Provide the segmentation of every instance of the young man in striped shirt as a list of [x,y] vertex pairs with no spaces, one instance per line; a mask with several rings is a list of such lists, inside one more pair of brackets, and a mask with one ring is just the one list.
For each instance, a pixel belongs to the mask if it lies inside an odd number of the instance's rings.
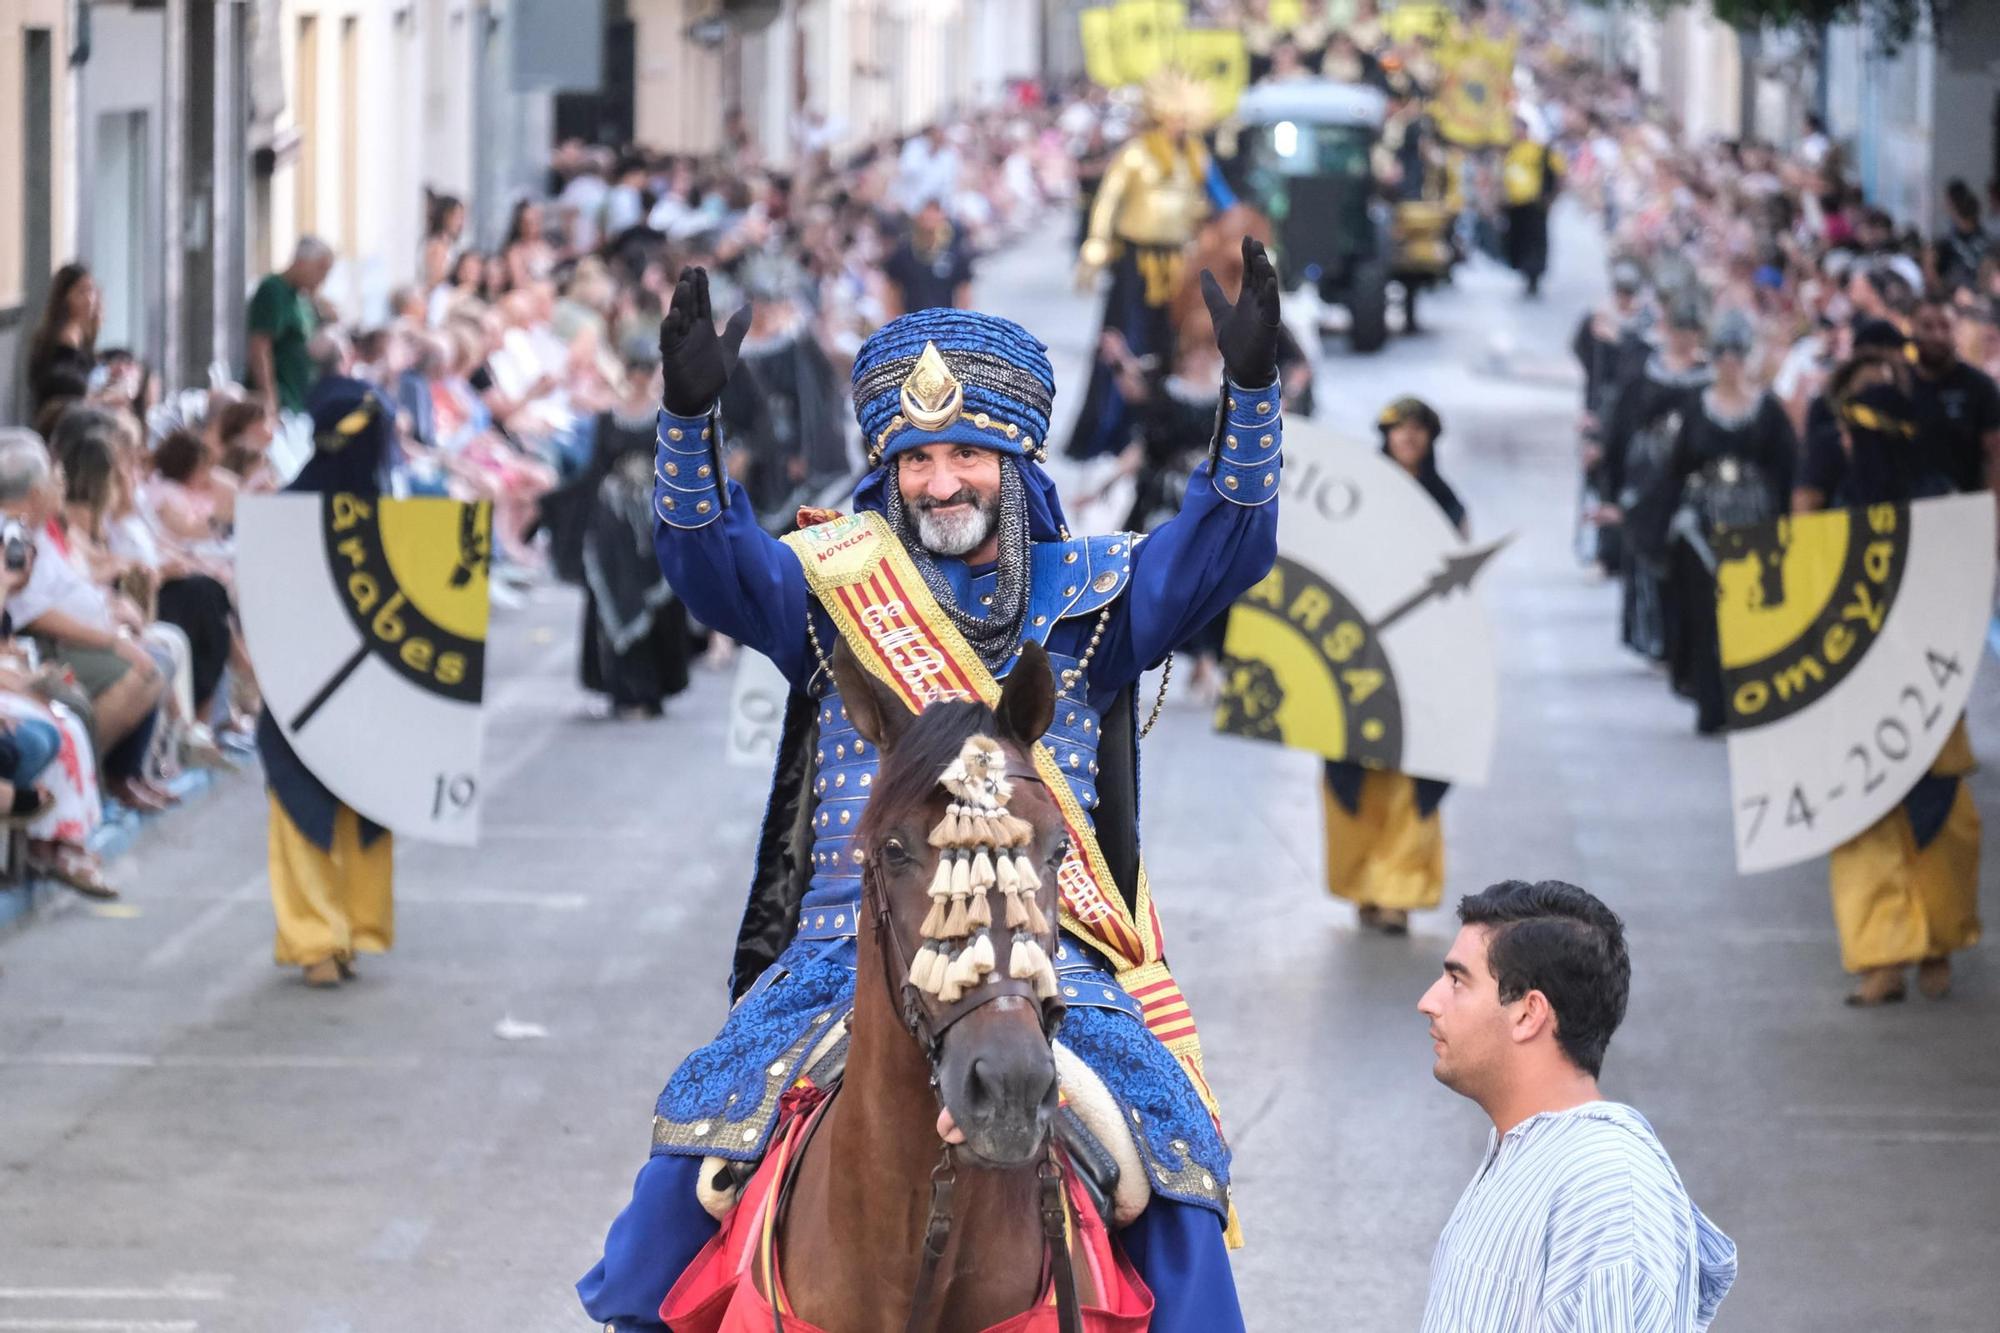
[[1737,1271],[1736,1246],[1695,1208],[1664,1148],[1637,1110],[1601,1098],[1596,1081],[1609,1040],[1624,1016],[1631,972],[1620,920],[1601,901],[1567,883],[1507,881],[1460,901],[1460,931],[1419,1010],[1429,1019],[1438,1081],[1479,1104],[1495,1125],[1485,1158],[1445,1227],[1434,1257],[1422,1333],[1697,1333],[1708,1328]]

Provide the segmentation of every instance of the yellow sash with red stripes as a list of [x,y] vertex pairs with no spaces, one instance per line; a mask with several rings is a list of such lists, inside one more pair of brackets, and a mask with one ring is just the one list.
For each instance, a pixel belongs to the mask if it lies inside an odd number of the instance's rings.
[[[880,513],[865,511],[798,530],[783,539],[800,561],[810,590],[827,610],[851,650],[872,673],[896,690],[913,712],[940,700],[971,699],[993,707],[1001,695],[998,682],[934,599],[909,556]],[[1038,743],[1032,756],[1038,772],[1057,801],[1069,835],[1069,851],[1058,872],[1062,926],[1100,952],[1114,965],[1120,986],[1140,1004],[1146,1026],[1178,1060],[1212,1114],[1220,1114],[1203,1074],[1199,1038],[1188,1006],[1164,959],[1162,932],[1142,865],[1138,874],[1136,911],[1128,907],[1116,886],[1089,820],[1049,747]]]

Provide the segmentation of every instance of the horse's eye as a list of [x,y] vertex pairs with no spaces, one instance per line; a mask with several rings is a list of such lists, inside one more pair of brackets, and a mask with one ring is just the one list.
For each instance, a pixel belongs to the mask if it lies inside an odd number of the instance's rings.
[[1057,840],[1045,864],[1052,868],[1059,866],[1067,855],[1069,850],[1068,838]]
[[881,849],[881,856],[885,863],[892,866],[906,865],[910,859],[909,854],[903,843],[898,839],[891,838],[885,841]]

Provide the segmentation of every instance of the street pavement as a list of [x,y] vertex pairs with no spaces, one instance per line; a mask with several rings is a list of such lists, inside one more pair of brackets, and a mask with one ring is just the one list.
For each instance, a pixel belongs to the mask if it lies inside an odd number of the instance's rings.
[[[71,905],[0,942],[0,1330],[559,1330],[585,1327],[571,1293],[646,1153],[651,1105],[667,1072],[722,1021],[725,977],[765,776],[722,763],[729,676],[706,671],[659,723],[609,724],[573,683],[577,598],[553,587],[495,621],[489,701],[486,837],[476,852],[406,845],[398,851],[399,946],[339,993],[310,992],[270,961],[262,792],[249,774],[146,834],[118,870],[127,900],[107,909]],[[1629,923],[1635,976],[1629,1019],[1613,1044],[1603,1086],[1650,1117],[1700,1205],[1742,1248],[1742,1274],[1718,1330],[1989,1333],[2000,1305],[2000,982],[1984,950],[1965,960],[1951,1001],[1847,1011],[1821,865],[1743,879],[1733,873],[1724,748],[1693,736],[1691,711],[1615,643],[1616,590],[1581,571],[1570,552],[1576,388],[1565,345],[1602,272],[1600,242],[1580,216],[1558,217],[1556,269],[1540,302],[1482,261],[1425,306],[1430,331],[1363,359],[1336,347],[1320,368],[1321,411],[1357,436],[1392,395],[1416,391],[1444,415],[1443,465],[1470,505],[1475,534],[1516,538],[1483,581],[1502,671],[1499,750],[1489,786],[1455,790],[1445,805],[1452,899],[1503,877],[1566,877],[1599,892]],[[1252,1330],[1413,1330],[1434,1239],[1485,1146],[1480,1112],[1433,1082],[1418,1000],[1454,931],[1448,912],[1421,916],[1405,941],[1357,933],[1350,908],[1325,896],[1314,760],[1210,733],[1203,710],[1177,696],[1144,749],[1148,859],[1179,976],[1194,1005],[1236,1155],[1236,1195],[1249,1242],[1235,1266]],[[1096,313],[1069,289],[1064,234],[1054,226],[987,263],[981,295],[1047,337],[1072,411]],[[1974,696],[1973,738],[1988,753],[2000,742],[2000,692],[1990,665]],[[1993,915],[2000,858],[1988,857],[1985,899]],[[1984,776],[1974,787],[1990,815],[2000,790]]]

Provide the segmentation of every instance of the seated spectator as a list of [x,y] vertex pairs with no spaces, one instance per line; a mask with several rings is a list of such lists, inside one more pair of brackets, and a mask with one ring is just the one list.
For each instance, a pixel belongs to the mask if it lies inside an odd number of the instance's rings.
[[[60,749],[62,736],[53,723],[32,717],[12,718],[0,716],[0,814],[20,819],[38,816],[50,799],[34,784]],[[20,687],[27,685],[26,678],[14,677]]]
[[414,284],[406,284],[393,289],[389,298],[389,313],[392,329],[424,326],[427,322],[427,299],[423,289]]
[[[207,641],[213,661],[213,676],[199,693],[205,703],[228,657],[230,630],[227,592],[217,583],[209,600],[197,596],[198,590],[178,580],[166,600],[180,611],[179,617],[159,615],[163,577],[154,548],[131,554],[129,526],[116,516],[133,509],[127,478],[125,427],[116,417],[86,408],[65,419],[52,442],[66,491],[61,525],[69,542],[71,559],[107,589],[114,590],[136,606],[144,623],[139,637],[170,682],[145,764],[144,775],[149,782],[166,785],[179,775],[184,760],[211,765],[221,762],[211,734],[200,723],[195,706],[197,655],[183,620]],[[198,608],[214,609],[219,600],[219,623],[192,613]],[[114,524],[124,542],[113,542]]]
[[[176,664],[176,691],[168,696],[177,752],[170,754],[169,769],[184,759],[209,765],[220,761],[211,735],[200,719],[207,715],[233,651],[235,624],[229,588],[175,543],[158,539],[137,505],[114,423],[79,416],[58,432],[58,445],[66,487],[66,527],[76,553],[105,581],[124,588],[156,624],[148,624],[146,638],[164,643]],[[183,431],[175,437],[184,441],[194,437]]]
[[52,434],[55,426],[71,408],[82,404],[83,397],[57,396],[43,402],[32,418],[30,425],[35,434],[45,439]]
[[428,321],[433,327],[441,326],[451,318],[455,310],[468,302],[480,302],[487,299],[486,279],[487,257],[475,249],[467,249],[458,253],[445,280],[433,287],[429,296]]
[[507,293],[547,279],[553,271],[556,255],[546,239],[541,205],[537,200],[523,198],[517,202],[511,214],[507,232],[500,254],[500,272],[496,275],[499,281],[496,291]]
[[495,389],[485,360],[494,344],[490,329],[475,320],[455,320],[449,329],[456,355],[450,374],[432,385],[438,440],[452,471],[470,497],[493,500],[498,553],[513,565],[532,566],[537,560],[526,539],[535,522],[536,501],[556,485],[555,470],[516,447],[496,426],[493,402],[508,403]]
[[169,435],[153,450],[153,476],[146,484],[139,499],[168,536],[197,550],[217,541],[233,527],[235,488],[218,479],[216,464],[201,436],[182,429]]
[[27,581],[7,599],[6,610],[16,629],[35,636],[44,661],[66,667],[90,706],[93,737],[113,794],[141,811],[165,809],[172,800],[143,778],[143,766],[167,682],[153,658],[137,640],[145,621],[127,599],[108,594],[73,557],[62,524],[63,480],[38,436],[12,431],[0,441],[0,513],[19,520],[33,536],[34,549]]
[[269,454],[275,434],[271,417],[259,400],[245,398],[224,400],[208,417],[205,442],[218,459],[217,470],[233,479],[237,492],[266,493],[278,489],[279,482],[271,468]]
[[[111,899],[119,896],[104,876],[101,860],[87,845],[103,819],[97,772],[87,724],[88,703],[51,668],[31,670],[25,647],[16,641],[6,615],[0,612],[0,727],[12,728],[17,752],[12,809],[22,811],[22,788],[30,783],[40,802],[28,827],[27,868],[96,899]],[[0,592],[9,597],[25,582],[31,547],[24,527],[16,524],[10,540],[23,553],[21,569],[0,569]],[[31,750],[43,726],[56,732],[54,761],[34,771]]]

